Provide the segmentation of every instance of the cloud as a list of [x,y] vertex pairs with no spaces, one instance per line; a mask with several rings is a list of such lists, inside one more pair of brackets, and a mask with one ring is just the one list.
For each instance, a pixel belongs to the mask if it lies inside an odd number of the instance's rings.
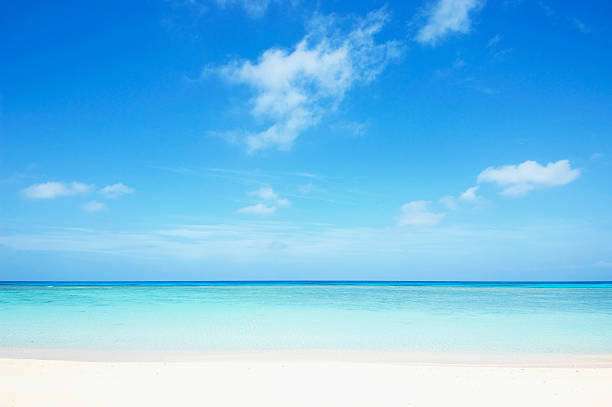
[[262,203],[257,203],[257,204],[244,207],[237,210],[237,213],[242,214],[268,215],[272,214],[276,212],[276,207],[272,206],[268,206]]
[[101,211],[106,209],[106,205],[103,203],[93,200],[87,203],[83,206],[83,210],[90,213],[97,212]]
[[35,184],[26,188],[21,191],[25,197],[35,199],[52,199],[61,196],[70,196],[89,192],[93,186],[78,182],[67,183],[57,182],[46,182],[48,183]]
[[263,186],[260,189],[249,192],[249,195],[258,198],[259,200],[266,201],[266,203],[261,202],[238,210],[237,213],[243,213],[265,215],[274,213],[278,207],[289,207],[291,204],[289,200],[285,198],[281,198],[271,187]]
[[275,147],[280,150],[287,150],[302,133],[317,124],[328,110],[334,110],[343,99],[345,94],[357,84],[371,82],[383,70],[389,61],[401,56],[402,46],[396,41],[377,43],[374,38],[382,29],[388,19],[387,13],[383,9],[369,13],[366,17],[357,20],[347,33],[332,29],[338,25],[332,17],[317,16],[310,22],[308,34],[290,50],[272,48],[265,51],[256,62],[246,61],[234,61],[216,71],[232,83],[248,85],[253,93],[251,115],[259,120],[266,120],[270,123],[261,131],[247,132],[243,138],[249,152]]
[[429,208],[430,202],[421,200],[422,201],[414,201],[407,203],[402,206],[402,212],[398,219],[398,224],[401,226],[431,226],[439,224],[441,222],[445,215],[444,213],[437,213],[431,212]]
[[444,205],[449,209],[457,209],[458,205],[454,196],[448,195],[446,196],[445,196],[440,199],[440,203]]
[[574,17],[570,16],[565,16],[559,13],[549,5],[544,3],[541,0],[538,4],[544,12],[551,20],[567,24],[567,23],[572,27],[580,31],[581,33],[586,34],[591,32],[590,28],[580,20]]
[[458,198],[451,195],[447,195],[441,198],[439,201],[441,203],[449,209],[454,210],[459,208],[459,201],[464,202],[476,203],[480,201],[481,197],[475,193],[481,186],[474,186],[467,189],[467,190],[460,194]]
[[499,35],[495,35],[495,36],[491,38],[488,42],[487,47],[491,47],[495,45],[500,41],[500,37]]
[[307,183],[309,184],[300,185],[298,188],[298,192],[302,195],[307,195],[311,193],[313,189],[313,184],[311,183]]
[[[273,2],[281,3],[281,0],[215,0],[218,5],[222,7],[231,6],[238,6],[244,9],[249,16],[253,18],[258,18],[262,17],[265,13],[269,5]],[[296,3],[295,0],[288,3]]]
[[434,46],[444,37],[452,33],[465,33],[469,32],[471,25],[471,13],[481,8],[483,0],[438,0],[427,12],[427,22],[417,33],[415,40],[420,43]]
[[275,200],[279,198],[278,194],[271,188],[269,187],[261,187],[259,190],[253,191],[249,194],[256,196],[261,199],[266,200]]
[[580,177],[581,169],[572,169],[568,160],[560,160],[556,162],[551,162],[543,166],[534,161],[526,161],[518,165],[509,165],[498,167],[489,167],[479,174],[478,179],[478,183],[487,182],[493,182],[503,188],[501,194],[507,196],[518,196],[523,195],[532,190],[559,186],[567,184]]
[[335,131],[336,130],[340,131],[340,132],[349,136],[356,137],[360,137],[366,134],[367,126],[368,128],[368,123],[366,122],[352,121],[346,120],[333,125],[330,128]]
[[471,202],[477,202],[480,198],[477,194],[476,196],[476,192],[480,187],[478,186],[474,186],[469,188],[460,195],[459,198],[461,200]]
[[291,204],[289,200],[285,198],[281,198],[276,201],[276,204],[280,207],[289,207]]
[[[35,256],[37,251],[44,251],[47,256],[53,253],[90,253],[95,261],[117,259],[123,265],[133,260],[149,271],[165,262],[170,270],[177,273],[176,260],[195,267],[198,271],[223,267],[217,278],[228,279],[226,272],[239,272],[234,266],[242,265],[250,272],[258,269],[260,278],[278,279],[278,272],[287,270],[286,279],[300,277],[293,270],[300,265],[304,265],[305,276],[312,275],[313,270],[320,269],[322,278],[336,265],[351,273],[358,267],[368,270],[370,279],[372,268],[378,266],[378,271],[396,267],[397,274],[387,279],[400,279],[410,268],[427,270],[414,279],[426,279],[433,265],[437,264],[444,269],[481,267],[482,277],[494,270],[505,270],[508,276],[525,279],[536,269],[558,270],[569,263],[585,262],[584,253],[577,246],[586,248],[591,259],[586,270],[598,270],[594,265],[597,260],[610,261],[609,243],[612,237],[612,232],[604,226],[587,222],[552,219],[542,222],[513,223],[508,225],[466,224],[441,225],[434,227],[347,227],[325,224],[297,222],[279,222],[269,219],[227,224],[180,224],[158,229],[124,229],[44,228],[0,231],[0,249],[7,248],[23,251],[20,256]],[[194,279],[193,275],[181,274],[183,279]],[[108,279],[116,279],[122,277],[117,272]],[[551,278],[549,272],[544,272],[539,276]],[[203,273],[198,279],[204,279],[211,274]],[[475,258],[482,260],[477,262],[464,262]],[[517,270],[525,270],[521,276],[515,274]],[[272,270],[271,274],[261,275],[266,270]],[[342,279],[342,272],[333,278]],[[584,237],[577,243],[576,235]],[[80,269],[73,274],[77,280]],[[458,274],[449,277],[457,279]]]
[[612,268],[612,261],[599,261],[595,263],[595,266],[599,268]]
[[210,6],[214,3],[221,8],[237,7],[243,9],[250,18],[260,18],[264,16],[269,6],[273,3],[287,3],[292,6],[296,6],[300,0],[292,0],[288,1],[284,0],[175,0],[176,6],[186,6],[195,11],[195,16],[200,16],[207,12]]
[[98,191],[101,194],[108,198],[112,199],[117,198],[123,195],[130,194],[134,193],[134,189],[127,186],[121,183],[106,186]]

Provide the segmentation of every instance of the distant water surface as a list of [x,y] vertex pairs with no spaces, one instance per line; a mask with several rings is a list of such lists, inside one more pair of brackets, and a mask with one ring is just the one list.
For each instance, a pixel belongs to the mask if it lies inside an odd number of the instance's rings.
[[200,351],[205,352],[298,349],[338,349],[425,352],[451,352],[612,354],[612,283],[548,283],[368,282],[313,282],[137,282],[71,283],[43,282],[0,282],[0,348],[51,348],[66,349]]

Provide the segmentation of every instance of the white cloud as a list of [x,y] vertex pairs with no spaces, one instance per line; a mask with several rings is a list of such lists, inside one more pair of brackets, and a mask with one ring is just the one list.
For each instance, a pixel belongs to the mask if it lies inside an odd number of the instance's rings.
[[275,212],[278,207],[289,207],[291,204],[289,200],[285,198],[281,198],[271,187],[263,186],[260,189],[249,192],[249,195],[257,197],[260,200],[266,201],[266,204],[260,202],[254,205],[239,209],[237,213],[263,214],[270,214]]
[[481,187],[477,186],[474,186],[469,188],[460,195],[459,199],[464,201],[473,202],[477,202],[480,198],[476,193],[476,191]]
[[518,196],[523,195],[532,190],[564,185],[573,181],[579,177],[581,172],[580,169],[572,169],[568,160],[560,160],[556,162],[551,162],[543,166],[534,161],[526,161],[518,165],[509,165],[498,167],[489,167],[479,174],[478,179],[478,183],[487,182],[492,182],[497,184],[504,189],[500,193],[507,196]]
[[289,207],[291,204],[289,200],[285,198],[281,198],[277,200],[276,203],[279,207]]
[[111,198],[112,199],[117,198],[123,195],[130,194],[134,193],[134,189],[127,186],[121,183],[106,186],[98,191],[99,193],[103,195],[107,198]]
[[24,196],[35,199],[52,199],[61,196],[68,196],[86,193],[92,189],[92,186],[77,182],[68,183],[56,182],[46,182],[48,183],[35,184],[26,188],[21,191]]
[[454,196],[448,195],[446,196],[445,196],[440,199],[440,203],[444,205],[449,209],[457,209],[458,205]]
[[425,25],[420,29],[415,38],[419,42],[423,44],[435,45],[440,39],[449,34],[454,33],[465,33],[469,32],[471,24],[471,18],[470,13],[480,8],[483,3],[483,0],[438,0],[427,12],[428,19]]
[[467,189],[467,190],[460,194],[458,198],[454,196],[450,195],[445,196],[440,199],[439,202],[446,206],[449,209],[454,210],[459,208],[460,201],[474,203],[481,201],[481,197],[475,193],[481,187],[477,186],[474,186]]
[[268,215],[272,214],[276,212],[276,207],[272,206],[268,206],[262,203],[257,203],[257,204],[244,207],[237,210],[237,213],[242,214]]
[[430,202],[421,200],[422,201],[414,201],[407,203],[402,206],[402,213],[398,219],[399,226],[431,226],[439,224],[441,222],[445,215],[444,213],[437,213],[431,212],[429,208]]
[[90,213],[97,212],[101,211],[106,209],[106,205],[103,203],[93,200],[87,203],[83,206],[83,210]]
[[384,68],[388,62],[401,54],[401,45],[394,41],[376,43],[374,37],[382,28],[389,17],[384,10],[378,10],[357,21],[348,33],[331,30],[337,26],[331,17],[317,17],[311,21],[308,34],[291,50],[276,48],[266,50],[255,63],[248,61],[235,61],[219,69],[220,74],[230,81],[248,85],[254,92],[251,114],[256,118],[270,121],[268,127],[258,132],[248,132],[244,139],[249,152],[274,147],[286,151],[300,134],[317,124],[326,111],[333,110],[342,100],[346,92],[360,82],[371,82]]
[[249,194],[259,197],[260,199],[267,200],[275,200],[279,198],[278,194],[271,188],[269,187],[261,187],[258,191],[253,191]]

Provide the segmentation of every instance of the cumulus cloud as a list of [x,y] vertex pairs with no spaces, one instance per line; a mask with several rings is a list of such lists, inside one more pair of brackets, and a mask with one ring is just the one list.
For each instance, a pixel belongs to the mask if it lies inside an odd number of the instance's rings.
[[274,147],[280,150],[287,150],[302,133],[319,122],[326,111],[333,110],[342,100],[347,91],[357,84],[372,81],[382,71],[389,61],[400,56],[402,48],[399,42],[393,41],[377,43],[374,38],[382,29],[389,17],[383,9],[369,13],[365,18],[357,20],[347,33],[331,29],[337,27],[332,18],[319,16],[311,21],[308,34],[290,50],[275,48],[266,50],[256,62],[246,61],[234,61],[217,71],[230,82],[249,86],[253,92],[251,113],[256,119],[269,121],[267,127],[260,131],[246,132],[243,138],[249,152]]
[[427,22],[417,33],[415,40],[423,44],[435,45],[444,37],[452,33],[465,33],[469,32],[471,25],[471,16],[473,12],[481,8],[484,0],[437,0],[427,12]]
[[238,213],[255,214],[261,215],[274,213],[277,209],[277,207],[289,207],[291,204],[289,200],[285,198],[281,198],[278,193],[275,192],[273,188],[267,186],[263,186],[257,190],[249,192],[249,195],[257,198],[257,199],[266,202],[260,202],[256,204],[242,208],[237,211]]
[[252,195],[264,200],[275,200],[279,198],[278,194],[271,188],[269,187],[262,187],[258,190],[250,192],[250,195]]
[[572,169],[568,160],[560,160],[556,162],[550,162],[545,167],[534,161],[526,161],[518,165],[509,165],[497,167],[489,167],[479,174],[478,179],[478,183],[487,182],[495,183],[503,188],[501,194],[507,196],[518,196],[523,195],[532,190],[565,185],[580,177],[581,169]]
[[435,213],[431,211],[429,207],[431,202],[422,200],[420,201],[413,201],[405,204],[401,207],[402,212],[398,219],[398,224],[401,226],[431,226],[439,224],[441,222],[445,215],[444,213]]
[[83,206],[83,210],[90,213],[97,212],[101,211],[106,209],[106,205],[103,203],[93,200],[88,202]]
[[117,198],[123,195],[130,194],[134,193],[134,189],[127,186],[121,183],[106,186],[98,191],[99,193],[103,195],[107,198],[111,198],[112,199]]
[[267,215],[272,214],[276,212],[276,207],[272,206],[268,206],[262,203],[257,203],[257,204],[244,207],[237,210],[237,213],[242,214]]
[[78,182],[67,183],[57,182],[48,182],[46,183],[35,184],[26,188],[21,191],[25,197],[35,199],[52,199],[61,196],[70,196],[89,192],[93,186]]
[[469,188],[463,192],[457,197],[450,195],[444,196],[438,201],[449,209],[453,210],[458,209],[461,203],[476,203],[481,201],[481,197],[475,193],[481,186],[474,186]]
[[477,202],[480,198],[476,193],[476,191],[481,187],[477,186],[474,186],[469,188],[465,191],[459,196],[459,199],[463,201],[473,202]]

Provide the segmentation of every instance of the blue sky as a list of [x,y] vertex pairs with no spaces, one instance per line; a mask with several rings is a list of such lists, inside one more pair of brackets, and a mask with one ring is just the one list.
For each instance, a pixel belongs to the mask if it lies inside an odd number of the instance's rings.
[[316,2],[273,0],[150,1],[144,2],[4,2],[0,8],[0,279],[32,280],[279,279],[528,280],[612,280],[612,107],[611,6],[606,2],[440,0],[407,2]]

